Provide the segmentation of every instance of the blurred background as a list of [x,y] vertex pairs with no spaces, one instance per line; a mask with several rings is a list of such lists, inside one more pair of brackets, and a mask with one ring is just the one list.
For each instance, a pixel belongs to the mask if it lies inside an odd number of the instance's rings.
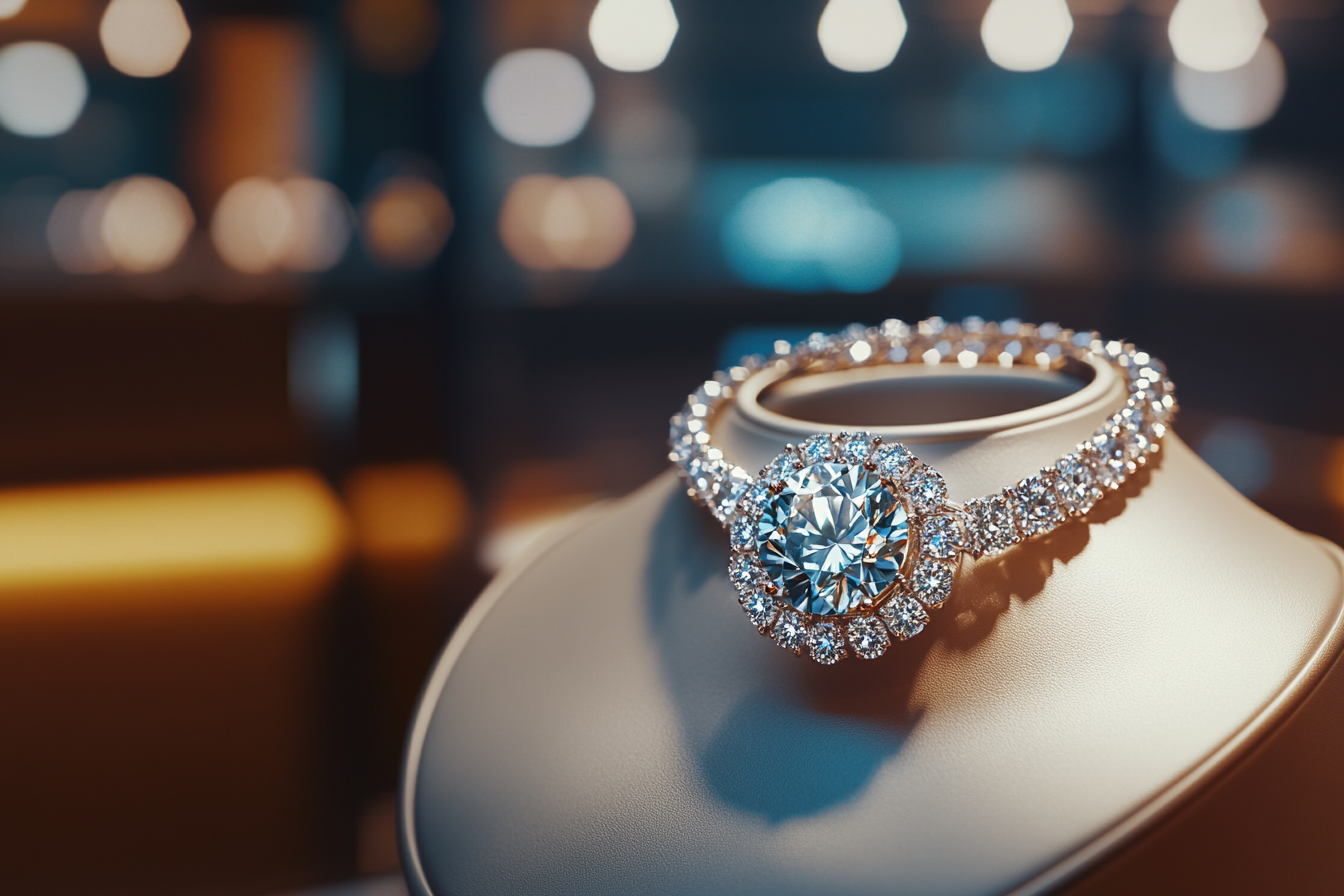
[[1177,431],[1244,494],[1299,528],[1344,540],[1344,192],[1344,0],[566,0],[271,2],[192,0],[0,0],[0,891],[16,894],[267,894],[336,886],[332,893],[398,893],[393,799],[404,732],[421,680],[449,631],[490,574],[575,507],[629,491],[664,469],[666,419],[711,369],[782,339],[890,317],[1024,317],[1130,339],[1167,360],[1186,407]]

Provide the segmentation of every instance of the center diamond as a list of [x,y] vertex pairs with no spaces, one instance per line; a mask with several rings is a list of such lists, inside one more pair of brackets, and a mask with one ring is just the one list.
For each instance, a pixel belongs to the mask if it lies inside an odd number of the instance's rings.
[[894,583],[905,557],[908,538],[908,514],[902,502],[882,484],[879,474],[858,464],[820,463],[799,469],[783,481],[783,491],[766,505],[759,524],[756,548],[769,578],[780,587],[786,600],[799,611],[827,616],[856,611],[864,597],[876,598]]

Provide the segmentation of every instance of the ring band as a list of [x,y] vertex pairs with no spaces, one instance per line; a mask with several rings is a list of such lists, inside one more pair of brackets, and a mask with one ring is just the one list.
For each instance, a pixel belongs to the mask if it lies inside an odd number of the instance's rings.
[[[963,554],[977,558],[1000,553],[1029,538],[1046,534],[1070,518],[1083,516],[1157,452],[1177,409],[1173,387],[1161,362],[1131,345],[1049,323],[1037,326],[1010,319],[997,324],[970,317],[958,324],[932,318],[913,326],[894,319],[872,328],[855,325],[836,335],[815,334],[795,346],[779,341],[771,357],[751,356],[702,384],[670,422],[670,453],[691,498],[707,506],[730,533],[729,577],[752,624],[785,649],[830,665],[852,654],[869,660],[883,655],[891,642],[916,636],[928,622],[927,610],[941,606],[951,593]],[[906,447],[863,432],[819,433],[782,452],[754,476],[725,458],[709,437],[714,419],[750,377],[767,373],[780,379],[859,366],[956,363],[969,369],[981,364],[1054,370],[1099,360],[1116,367],[1128,385],[1127,402],[1086,441],[1040,471],[998,492],[959,504],[948,499],[943,477]]]

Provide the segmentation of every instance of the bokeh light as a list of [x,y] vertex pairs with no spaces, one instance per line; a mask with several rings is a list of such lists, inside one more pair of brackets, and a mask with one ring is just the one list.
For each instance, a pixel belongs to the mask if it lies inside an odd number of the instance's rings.
[[437,45],[441,28],[440,16],[437,7],[429,0],[348,0],[344,8],[344,20],[351,43],[361,63],[371,70],[389,74],[405,74],[417,70],[426,63]]
[[281,182],[280,187],[289,204],[293,224],[286,249],[279,261],[282,267],[298,272],[313,273],[328,270],[339,262],[349,244],[353,230],[353,213],[344,194],[331,183],[312,177],[292,177]]
[[147,78],[165,75],[176,67],[191,38],[191,31],[184,14],[176,0],[113,0],[107,7],[100,22],[99,33],[101,44],[110,64],[119,71],[129,76]]
[[1168,34],[1174,54],[1181,63],[1193,69],[1209,72],[1225,71],[1245,65],[1253,56],[1268,25],[1267,17],[1257,0],[1179,0],[1172,12],[1168,26]]
[[294,228],[294,215],[290,201],[278,184],[266,178],[254,177],[241,180],[230,186],[221,197],[211,218],[210,235],[217,252],[230,267],[246,273],[262,273],[278,266],[288,247]]
[[26,0],[0,0],[0,20],[8,19],[13,17],[23,10],[26,4]]
[[615,184],[603,178],[589,176],[565,179],[549,175],[529,175],[518,179],[507,193],[499,216],[499,235],[507,251],[522,267],[542,271],[567,269],[597,270],[611,266],[624,254],[634,234],[634,219],[625,196]]
[[1173,91],[1173,79],[1169,71],[1154,68],[1149,77],[1145,92],[1148,126],[1145,133],[1155,154],[1168,168],[1185,177],[1194,180],[1211,180],[1227,176],[1235,171],[1244,163],[1247,149],[1247,140],[1245,131],[1214,130],[1195,123],[1182,109]]
[[877,290],[895,275],[901,256],[899,234],[893,222],[874,207],[862,192],[827,178],[807,177],[784,177],[750,190],[724,221],[722,243],[728,262],[740,279],[755,286],[797,291],[836,290],[859,293]]
[[487,76],[483,91],[483,102],[488,119],[496,132],[509,141],[524,146],[551,146],[563,144],[575,138],[585,127],[595,103],[592,82],[579,60],[564,52],[548,49],[528,49],[508,53],[496,62]]
[[101,218],[101,237],[108,254],[120,268],[133,273],[151,273],[167,267],[178,257],[196,222],[186,196],[174,185],[164,180],[149,176],[134,176],[108,186],[107,203]]
[[676,36],[679,24],[670,0],[599,0],[589,21],[589,37],[595,54],[601,63],[612,69],[625,72],[640,72],[653,69],[664,61]]
[[108,251],[101,234],[102,220],[107,204],[108,192],[100,190],[72,190],[63,195],[54,206],[47,223],[47,239],[52,258],[60,269],[71,274],[90,274],[103,273],[114,269],[116,263]]
[[446,197],[437,186],[425,178],[409,175],[400,175],[384,181],[363,205],[361,217],[361,240],[367,254],[377,262],[387,267],[407,269],[422,267],[432,261],[438,254],[450,235],[454,221],[452,210]]
[[1197,233],[1202,254],[1214,270],[1234,274],[1255,274],[1275,268],[1284,255],[1291,234],[1282,197],[1274,190],[1272,184],[1250,182],[1220,187],[1207,197],[1200,208]]
[[996,65],[1011,71],[1036,71],[1048,68],[1058,62],[1066,47],[1073,30],[1073,20],[1065,0],[992,0],[982,20],[981,35],[987,55]]
[[893,61],[905,37],[908,28],[906,19],[898,0],[829,0],[818,21],[817,34],[823,54],[829,63],[842,70],[853,72],[871,72],[885,68]]
[[1242,130],[1259,126],[1273,116],[1282,101],[1286,86],[1285,65],[1278,49],[1269,39],[1262,39],[1252,58],[1245,65],[1225,71],[1209,72],[1197,70],[1178,62],[1173,70],[1173,91],[1182,111],[1193,121],[1205,127],[1217,130]]
[[0,125],[18,135],[32,137],[51,137],[69,130],[82,112],[88,95],[88,84],[82,67],[74,54],[62,45],[38,41],[26,41],[11,44],[0,50]]

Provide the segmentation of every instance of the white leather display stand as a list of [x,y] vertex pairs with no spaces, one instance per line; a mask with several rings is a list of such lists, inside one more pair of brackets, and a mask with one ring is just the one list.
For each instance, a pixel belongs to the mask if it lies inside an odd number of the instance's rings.
[[[727,536],[669,472],[628,497],[580,514],[490,585],[454,635],[429,680],[410,733],[401,805],[403,854],[412,892],[426,896],[640,894],[814,894],[1195,893],[1340,893],[1344,880],[1344,676],[1332,669],[1341,643],[1341,552],[1264,514],[1229,487],[1172,434],[1157,459],[1088,516],[995,558],[964,565],[952,597],[923,633],[875,661],[850,659],[831,668],[793,657],[756,633],[738,605],[726,575]],[[943,473],[957,501],[996,491],[1071,450],[1124,402],[1123,386],[1106,366],[1081,391],[1054,375],[904,366],[826,374],[782,383],[758,403],[754,389],[720,417],[714,435],[729,457],[751,470],[813,431],[865,428],[906,444]]]

